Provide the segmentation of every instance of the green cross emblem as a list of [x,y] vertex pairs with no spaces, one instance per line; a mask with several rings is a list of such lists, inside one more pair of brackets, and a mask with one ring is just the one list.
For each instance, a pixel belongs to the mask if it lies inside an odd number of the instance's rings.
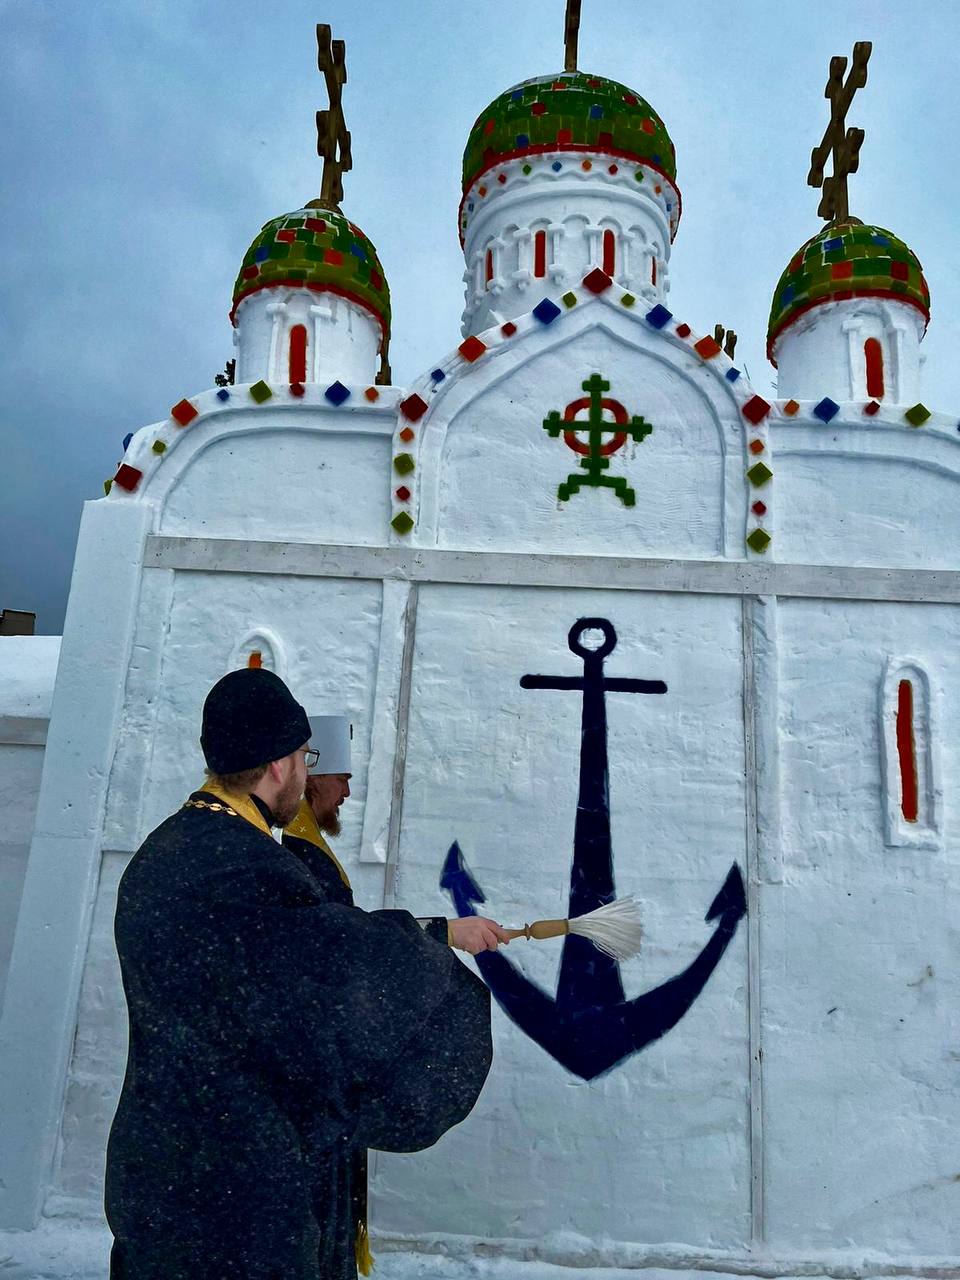
[[[630,439],[641,443],[654,429],[642,416],[630,416],[620,402],[604,395],[610,388],[610,384],[595,372],[580,385],[589,394],[568,404],[562,414],[554,409],[541,424],[551,437],[556,438],[562,434],[566,445],[580,456],[579,466],[587,473],[572,473],[558,486],[558,496],[561,501],[567,500],[586,485],[613,488],[623,505],[629,507],[635,506],[636,494],[624,477],[606,475],[610,457]],[[587,411],[586,421],[579,420],[576,415],[583,410]],[[579,439],[577,433],[586,431],[586,442]],[[605,411],[613,416],[612,422],[604,417]],[[613,437],[604,443],[604,435]]]

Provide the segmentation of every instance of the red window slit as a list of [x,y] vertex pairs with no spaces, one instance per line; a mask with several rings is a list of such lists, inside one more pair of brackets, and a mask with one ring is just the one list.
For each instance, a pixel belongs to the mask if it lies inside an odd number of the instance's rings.
[[883,356],[881,344],[877,338],[868,338],[864,345],[864,349],[866,365],[867,395],[875,400],[884,397],[884,383]]
[[654,255],[651,259],[651,281],[654,286],[657,284],[657,260]]
[[534,276],[538,278],[543,278],[546,274],[546,231],[540,230],[534,234]]
[[290,331],[289,360],[289,383],[302,383],[306,381],[306,362],[307,332],[304,325],[294,325]]
[[901,780],[901,808],[904,819],[910,823],[918,820],[918,787],[913,715],[913,688],[910,680],[900,680],[899,685],[896,724],[896,732]]
[[615,236],[613,231],[608,229],[603,232],[603,253],[602,268],[603,272],[612,278],[615,276],[615,261],[616,255]]
[[485,281],[488,286],[492,280],[494,275],[493,260],[493,254],[492,249],[487,249],[485,257]]

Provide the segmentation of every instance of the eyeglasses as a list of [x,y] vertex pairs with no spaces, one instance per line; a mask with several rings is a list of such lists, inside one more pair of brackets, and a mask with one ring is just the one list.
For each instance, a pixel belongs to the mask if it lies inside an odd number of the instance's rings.
[[306,765],[308,769],[316,767],[319,761],[320,755],[319,750],[308,748],[303,750]]

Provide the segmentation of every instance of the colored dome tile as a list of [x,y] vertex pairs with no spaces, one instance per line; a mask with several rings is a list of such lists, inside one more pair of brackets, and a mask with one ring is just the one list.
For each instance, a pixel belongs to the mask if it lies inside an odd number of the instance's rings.
[[644,99],[616,81],[579,72],[567,72],[527,80],[500,95],[478,118],[468,138],[463,161],[463,191],[469,190],[480,176],[501,163],[527,153],[534,154],[565,150],[599,152],[653,166],[674,184],[676,175],[675,149],[660,117]]
[[316,207],[312,201],[310,206],[267,222],[245,256],[234,289],[231,322],[235,324],[237,308],[243,300],[259,290],[278,287],[297,288],[336,293],[360,305],[376,317],[385,336],[389,335],[391,310],[389,290],[374,247],[365,234],[339,212]]
[[818,304],[858,297],[889,297],[916,307],[928,323],[930,311],[929,291],[919,261],[904,242],[880,227],[855,223],[829,225],[805,244],[794,256],[781,277],[774,294],[768,329],[767,355],[775,366],[774,347],[780,335],[794,320]]

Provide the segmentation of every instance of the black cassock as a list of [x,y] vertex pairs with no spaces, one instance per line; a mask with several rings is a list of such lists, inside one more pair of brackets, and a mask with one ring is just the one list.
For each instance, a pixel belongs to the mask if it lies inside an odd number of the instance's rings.
[[[358,1179],[366,1149],[412,1152],[429,1146],[472,1109],[491,1065],[489,990],[457,957],[404,911],[363,912],[336,890],[337,871],[319,850],[286,849],[239,816],[193,807],[180,810],[149,835],[120,881],[114,928],[129,1016],[129,1047],[125,1080],[106,1151],[105,1211],[113,1235],[110,1280],[353,1280]],[[198,791],[190,799],[217,803],[216,797]]]

